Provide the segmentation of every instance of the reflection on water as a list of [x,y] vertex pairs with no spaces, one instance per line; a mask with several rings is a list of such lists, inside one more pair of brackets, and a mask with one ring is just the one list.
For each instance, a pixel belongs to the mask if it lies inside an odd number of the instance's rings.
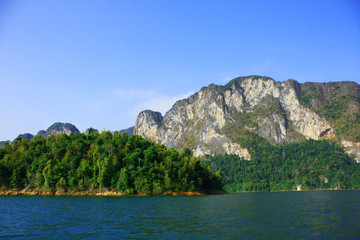
[[37,239],[60,238],[92,239],[96,238],[129,239],[273,239],[360,239],[360,191],[322,191],[320,192],[288,192],[266,193],[246,193],[204,196],[150,197],[91,197],[27,196],[0,196],[0,239],[11,238]]

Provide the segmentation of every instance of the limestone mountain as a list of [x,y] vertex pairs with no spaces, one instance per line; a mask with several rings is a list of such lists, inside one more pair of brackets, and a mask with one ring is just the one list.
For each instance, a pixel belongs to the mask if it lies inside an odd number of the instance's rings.
[[120,130],[120,133],[125,133],[130,136],[132,135],[134,130],[134,126],[130,127],[129,128]]
[[32,138],[34,136],[32,134],[28,133],[23,133],[25,134],[21,134],[16,138],[20,138],[19,137],[23,139],[28,139],[28,140]]
[[250,160],[249,146],[243,143],[251,139],[262,138],[273,144],[283,144],[311,139],[319,140],[324,139],[335,141],[343,146],[350,155],[351,155],[360,163],[360,86],[355,82],[307,83],[301,84],[294,80],[288,80],[284,82],[278,82],[269,77],[255,76],[235,78],[224,86],[220,86],[212,84],[186,99],[176,102],[170,110],[163,116],[159,113],[147,110],[140,113],[135,124],[134,133],[149,139],[181,150],[185,148],[192,149],[197,156],[207,154],[235,154]]
[[59,135],[63,133],[67,134],[68,135],[74,132],[75,133],[80,133],[80,131],[73,125],[74,124],[57,122],[52,125],[45,131],[41,130],[42,131],[39,131],[38,135],[43,135],[45,138],[50,136],[53,135]]

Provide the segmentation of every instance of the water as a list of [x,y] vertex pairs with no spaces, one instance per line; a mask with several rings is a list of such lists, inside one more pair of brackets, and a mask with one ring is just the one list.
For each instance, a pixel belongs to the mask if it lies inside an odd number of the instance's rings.
[[288,192],[266,193],[246,193],[202,196],[152,197],[89,197],[53,196],[0,196],[0,239],[153,239],[360,239],[360,191],[322,191],[320,192]]

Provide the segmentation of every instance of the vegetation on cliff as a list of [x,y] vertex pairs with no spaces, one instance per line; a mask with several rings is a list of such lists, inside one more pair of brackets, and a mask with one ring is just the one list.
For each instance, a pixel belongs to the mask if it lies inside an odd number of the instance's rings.
[[314,111],[320,116],[326,119],[338,130],[337,135],[346,137],[349,141],[360,142],[360,85],[354,82],[333,82],[331,83],[306,83],[301,85],[300,103]]
[[313,140],[309,140],[299,143],[294,143],[275,146],[268,143],[259,137],[250,136],[248,131],[247,137],[242,139],[242,145],[249,147],[253,159],[249,161],[242,159],[235,155],[213,156],[206,156],[204,159],[214,171],[221,171],[224,184],[224,189],[229,192],[252,191],[266,191],[295,190],[300,186],[302,190],[321,189],[360,189],[360,165],[348,156],[341,147],[333,143],[323,140],[319,141]]
[[0,188],[5,189],[23,189],[30,190],[35,189],[40,191],[55,192],[104,191],[108,190],[120,192],[126,194],[160,194],[166,192],[193,192],[198,191],[203,192],[221,190],[222,186],[220,175],[213,174],[207,165],[201,161],[188,150],[179,152],[174,149],[167,149],[162,145],[153,143],[135,135],[130,137],[126,134],[117,132],[113,133],[109,132],[98,133],[91,131],[87,134],[77,134],[73,133],[69,135],[63,134],[46,138],[42,136],[36,136],[29,140],[18,138],[11,144],[6,144],[0,150]]

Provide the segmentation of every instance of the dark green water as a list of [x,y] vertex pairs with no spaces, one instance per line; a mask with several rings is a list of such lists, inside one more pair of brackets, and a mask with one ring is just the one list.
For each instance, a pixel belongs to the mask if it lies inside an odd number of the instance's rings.
[[158,197],[87,197],[33,196],[0,196],[0,239],[148,239],[360,239],[360,191],[322,191],[318,192],[288,192],[266,193],[245,193],[221,195],[197,196]]

